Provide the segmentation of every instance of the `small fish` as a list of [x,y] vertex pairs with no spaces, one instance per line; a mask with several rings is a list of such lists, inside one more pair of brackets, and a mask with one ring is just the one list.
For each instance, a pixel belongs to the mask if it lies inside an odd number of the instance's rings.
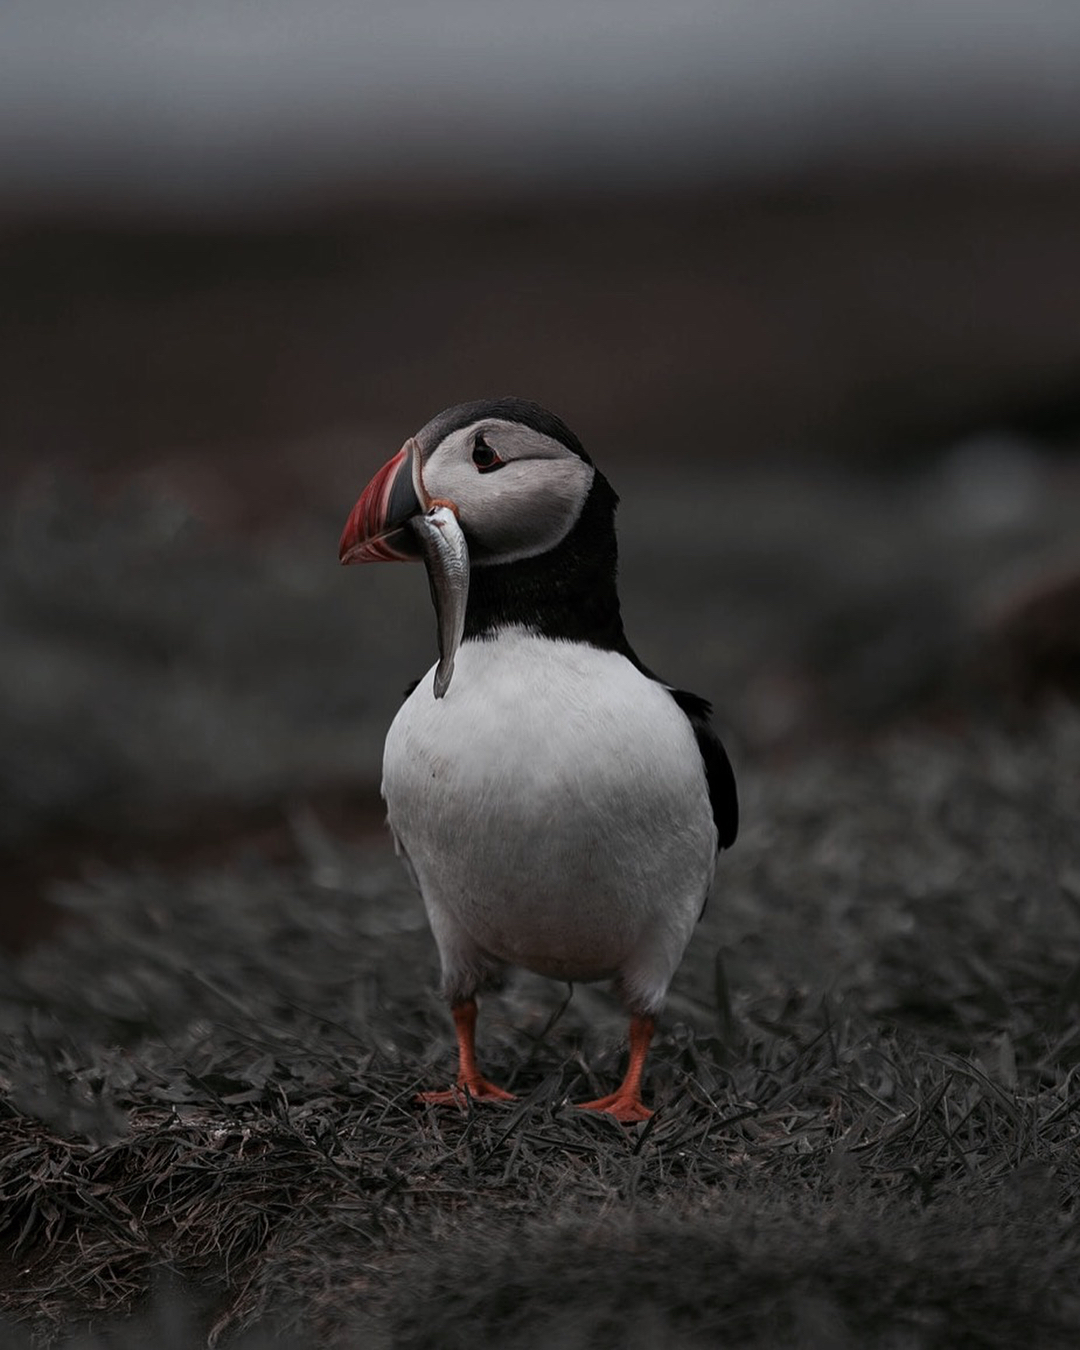
[[453,674],[454,660],[463,636],[469,587],[470,565],[467,544],[453,509],[447,505],[437,503],[425,515],[415,518],[411,523],[423,550],[437,622],[440,659],[434,676],[434,697],[439,700],[445,695]]

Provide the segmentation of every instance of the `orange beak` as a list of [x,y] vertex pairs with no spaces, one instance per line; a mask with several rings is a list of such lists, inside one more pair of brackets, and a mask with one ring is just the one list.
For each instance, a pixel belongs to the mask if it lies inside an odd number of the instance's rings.
[[414,441],[411,437],[396,455],[378,471],[363,491],[349,515],[339,545],[339,561],[344,564],[380,561],[415,560],[423,556],[408,524],[411,519],[425,510],[419,453]]

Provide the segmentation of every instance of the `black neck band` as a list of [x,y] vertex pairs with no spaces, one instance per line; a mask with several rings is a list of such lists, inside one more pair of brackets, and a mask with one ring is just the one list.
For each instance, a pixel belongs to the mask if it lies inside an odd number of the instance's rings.
[[544,554],[508,563],[480,565],[472,568],[464,638],[487,638],[501,628],[519,626],[545,637],[583,642],[602,649],[627,651],[616,585],[617,547],[614,520],[617,496],[604,477],[597,471],[582,511],[570,534],[558,545]]

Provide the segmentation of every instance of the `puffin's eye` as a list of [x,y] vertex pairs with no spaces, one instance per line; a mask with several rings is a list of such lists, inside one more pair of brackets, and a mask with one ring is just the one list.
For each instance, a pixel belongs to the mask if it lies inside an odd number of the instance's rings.
[[472,459],[479,472],[483,473],[493,471],[503,466],[505,461],[501,460],[496,452],[485,441],[482,433],[478,433],[475,438]]

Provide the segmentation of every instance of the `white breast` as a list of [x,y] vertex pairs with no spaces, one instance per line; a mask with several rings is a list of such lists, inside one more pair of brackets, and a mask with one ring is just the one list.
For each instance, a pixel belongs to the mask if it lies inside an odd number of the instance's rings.
[[402,707],[387,734],[382,780],[390,825],[412,865],[440,946],[448,986],[468,983],[461,969],[497,963],[520,965],[554,977],[576,981],[618,976],[631,1002],[647,1012],[660,1004],[712,882],[717,842],[702,762],[690,724],[669,693],[618,654],[510,630],[493,639],[463,644],[446,698],[435,701],[430,671]]

